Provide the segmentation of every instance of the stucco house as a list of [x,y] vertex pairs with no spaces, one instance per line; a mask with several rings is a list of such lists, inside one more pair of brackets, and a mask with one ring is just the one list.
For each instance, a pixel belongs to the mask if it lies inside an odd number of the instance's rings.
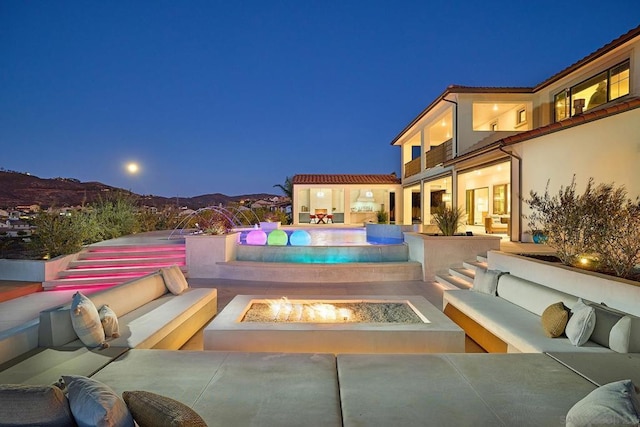
[[377,222],[377,211],[383,211],[387,213],[390,221],[394,222],[397,215],[402,213],[396,209],[402,206],[400,179],[394,174],[383,175],[349,174],[299,174],[292,177],[293,191],[293,201],[292,206],[293,224],[336,224],[361,225],[368,222]]
[[562,186],[568,186],[575,175],[578,191],[583,190],[589,178],[593,177],[596,183],[612,183],[625,186],[630,196],[640,195],[640,138],[640,27],[637,27],[533,87],[483,87],[449,86],[421,112],[391,141],[392,145],[401,147],[403,212],[398,221],[406,224],[419,220],[423,225],[431,224],[431,210],[443,203],[458,205],[465,211],[468,230],[507,233],[512,241],[530,241],[526,222],[521,215],[527,213],[526,199],[531,191],[544,192],[547,185],[552,195]]

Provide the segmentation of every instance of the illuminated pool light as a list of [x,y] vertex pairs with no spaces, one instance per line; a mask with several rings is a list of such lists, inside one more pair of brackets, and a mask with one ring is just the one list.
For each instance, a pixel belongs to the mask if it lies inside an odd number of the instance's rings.
[[283,230],[275,229],[269,233],[267,240],[267,244],[270,246],[286,246],[288,242],[288,238],[287,234]]
[[296,230],[290,235],[289,241],[292,246],[311,246],[311,235],[305,230]]
[[258,229],[250,231],[247,235],[246,240],[247,245],[257,245],[261,246],[266,244],[267,242],[267,234],[263,231]]

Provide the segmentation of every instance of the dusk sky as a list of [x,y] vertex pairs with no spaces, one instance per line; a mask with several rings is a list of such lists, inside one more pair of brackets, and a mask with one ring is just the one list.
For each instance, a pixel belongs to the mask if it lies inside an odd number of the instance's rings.
[[[298,173],[400,173],[400,149],[389,142],[450,84],[477,86],[534,86],[640,24],[640,1],[393,1],[44,1],[0,1],[0,167],[46,178],[66,177],[95,181],[145,194],[188,197],[217,192],[232,195],[263,192],[279,194],[273,186]],[[126,172],[125,163],[136,160],[141,170],[134,176]]]

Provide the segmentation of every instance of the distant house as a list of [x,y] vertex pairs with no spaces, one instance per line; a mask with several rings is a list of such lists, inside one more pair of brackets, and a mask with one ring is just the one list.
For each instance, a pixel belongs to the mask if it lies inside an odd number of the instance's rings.
[[318,223],[317,214],[323,216],[321,222],[327,222],[360,225],[367,222],[377,222],[377,211],[383,211],[387,213],[391,221],[395,220],[397,214],[402,211],[402,194],[400,180],[394,174],[384,175],[365,175],[343,174],[332,175],[314,174],[302,174],[292,177],[293,195],[292,212],[294,224],[301,224]]
[[624,185],[632,197],[640,195],[640,175],[637,171],[640,161],[640,26],[623,35],[567,68],[560,71],[534,87],[481,87],[449,86],[404,128],[390,143],[401,148],[402,176],[402,192],[406,206],[399,220],[405,223],[418,221],[425,226],[432,223],[432,210],[443,204],[458,206],[465,212],[468,229],[491,231],[491,223],[501,223],[500,232],[508,233],[512,241],[531,240],[523,215],[529,213],[525,201],[531,190],[543,193],[548,182],[550,193],[556,193],[560,187],[569,185],[574,175],[578,189],[583,189],[591,176],[597,182]]

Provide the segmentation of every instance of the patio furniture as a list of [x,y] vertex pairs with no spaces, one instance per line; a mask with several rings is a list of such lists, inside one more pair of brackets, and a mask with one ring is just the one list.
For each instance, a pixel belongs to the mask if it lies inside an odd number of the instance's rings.
[[310,219],[310,223],[313,224],[317,222],[317,216],[315,215],[309,215]]

